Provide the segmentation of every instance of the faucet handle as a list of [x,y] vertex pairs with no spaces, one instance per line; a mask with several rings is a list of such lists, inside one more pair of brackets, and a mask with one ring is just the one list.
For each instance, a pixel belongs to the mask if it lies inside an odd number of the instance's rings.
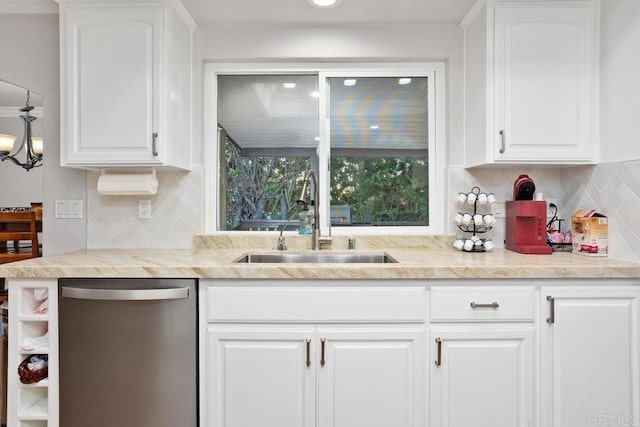
[[278,239],[277,248],[277,250],[287,250],[286,244],[285,243],[285,239],[283,235],[280,235]]

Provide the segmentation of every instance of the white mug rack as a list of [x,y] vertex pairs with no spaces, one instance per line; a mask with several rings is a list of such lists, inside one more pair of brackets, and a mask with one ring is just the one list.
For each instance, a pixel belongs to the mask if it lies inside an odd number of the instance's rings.
[[459,230],[466,234],[472,234],[468,237],[463,236],[457,238],[453,246],[458,250],[470,252],[484,252],[493,248],[493,244],[490,239],[482,238],[478,236],[491,230],[496,221],[494,216],[490,211],[489,207],[496,202],[494,194],[482,192],[480,187],[475,186],[467,193],[458,193],[455,200],[466,208],[456,213],[454,220]]

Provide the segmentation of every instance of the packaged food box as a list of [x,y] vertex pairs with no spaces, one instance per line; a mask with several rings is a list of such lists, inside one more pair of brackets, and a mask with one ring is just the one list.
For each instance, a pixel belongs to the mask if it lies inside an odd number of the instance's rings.
[[607,256],[608,250],[608,218],[604,215],[599,213],[594,210],[578,210],[573,213],[571,220],[572,248],[573,253],[590,256]]

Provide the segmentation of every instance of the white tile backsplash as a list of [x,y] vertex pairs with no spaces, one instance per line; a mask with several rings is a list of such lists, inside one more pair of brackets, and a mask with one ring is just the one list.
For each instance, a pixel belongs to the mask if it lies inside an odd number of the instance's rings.
[[[543,192],[546,199],[558,199],[559,215],[567,220],[563,225],[563,230],[568,230],[570,216],[576,209],[595,209],[609,216],[609,238],[610,256],[621,259],[640,261],[640,161],[562,168],[538,167],[505,167],[465,169],[461,167],[448,167],[447,172],[447,213],[445,233],[449,234],[462,235],[453,222],[454,213],[467,208],[454,201],[458,192],[467,192],[476,185],[484,192],[493,192],[498,200],[492,211],[500,210],[504,202],[512,199],[513,185],[519,174],[527,174],[534,180],[537,190]],[[202,198],[201,189],[202,169],[196,166],[192,172],[158,172],[160,188],[158,194],[150,198],[152,206],[152,219],[142,220],[137,218],[138,199],[148,197],[128,196],[102,196],[97,193],[96,186],[100,172],[89,172],[87,176],[88,248],[191,248],[193,236],[201,233],[201,222]],[[498,222],[486,236],[491,238],[498,247],[504,247],[505,227],[504,218],[498,218]]]
[[[98,194],[96,188],[100,172],[87,172],[87,208],[88,212],[87,247],[91,249],[108,248],[191,248],[194,235],[201,233],[201,208],[202,204],[201,183],[202,171],[197,165],[192,171],[158,171],[159,191],[155,196],[105,196]],[[138,199],[151,199],[151,219],[138,219]]]
[[562,173],[561,186],[563,190],[562,201],[562,215],[569,219],[574,210],[583,209],[595,209],[609,217],[609,256],[616,258],[635,261],[640,261],[640,161],[630,161],[563,169]]

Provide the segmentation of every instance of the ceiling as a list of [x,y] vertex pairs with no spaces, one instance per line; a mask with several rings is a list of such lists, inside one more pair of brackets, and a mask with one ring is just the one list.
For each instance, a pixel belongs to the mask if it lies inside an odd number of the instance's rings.
[[[344,24],[458,24],[477,0],[343,0],[339,6],[329,9],[320,9],[312,7],[304,0],[181,0],[198,26],[242,25],[246,24],[309,25]],[[56,13],[59,5],[53,0],[0,0],[0,13]]]
[[[229,137],[243,150],[267,149],[314,148],[318,146],[319,120],[318,75],[225,75],[218,77],[218,122],[227,132]],[[353,86],[344,84],[349,79],[333,77],[329,79],[327,87],[330,109],[330,137],[332,149],[339,149],[352,154],[357,150],[367,149],[388,150],[427,150],[427,77],[419,77],[400,84],[397,77],[376,78],[370,77],[353,79]]]
[[334,8],[326,9],[315,8],[309,5],[306,0],[181,0],[199,26],[209,26],[249,24],[309,25],[342,24],[458,24],[477,0],[343,0],[341,4]]

